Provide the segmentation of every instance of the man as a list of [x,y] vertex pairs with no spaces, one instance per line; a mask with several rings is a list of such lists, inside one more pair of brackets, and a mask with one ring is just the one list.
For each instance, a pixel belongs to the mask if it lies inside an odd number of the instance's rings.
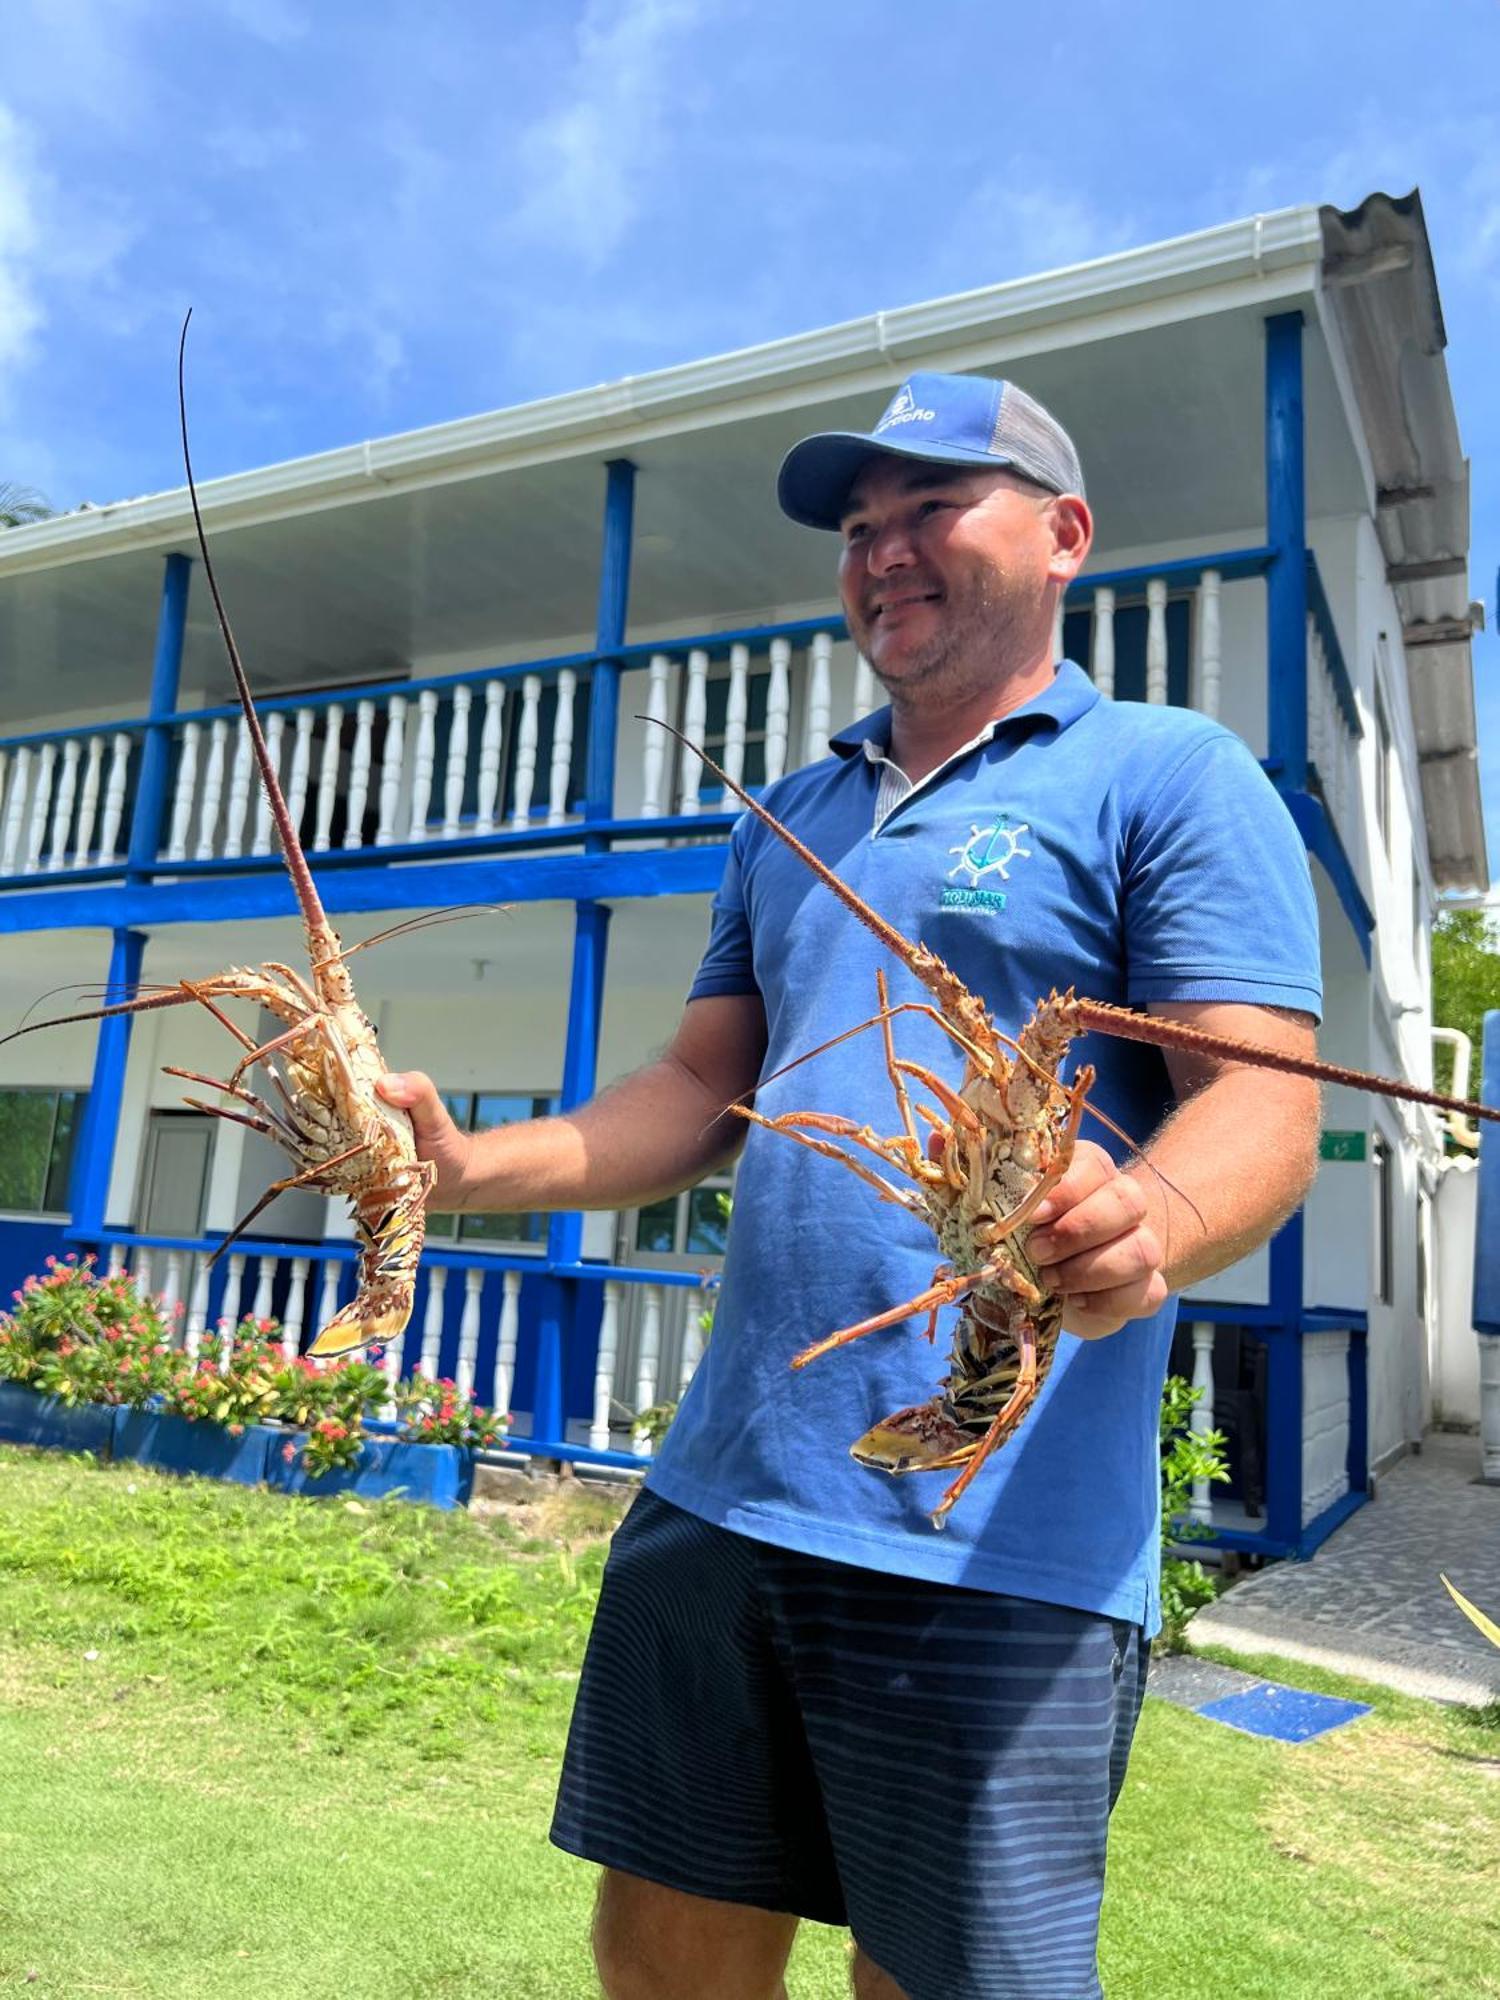
[[[552,1837],[605,1866],[594,1943],[609,2000],[776,2000],[799,1916],[851,1925],[860,2000],[1085,2000],[1100,1993],[1094,1956],[1107,1820],[1124,1768],[1157,1615],[1157,1412],[1177,1289],[1247,1253],[1298,1202],[1314,1169],[1316,1092],[1303,1081],[1110,1043],[1090,1047],[1099,1106],[1147,1149],[1121,1166],[1090,1139],[1038,1215],[1027,1253],[1066,1300],[1065,1333],[1039,1404],[936,1533],[927,1516],[949,1474],[890,1478],[852,1462],[847,1447],[878,1417],[933,1393],[942,1355],[896,1328],[790,1375],[794,1351],[924,1289],[937,1256],[930,1234],[839,1167],[760,1127],[747,1140],[713,1339],[640,1499],[615,1539],[580,1692]],[[1093,531],[1073,444],[1049,414],[1010,384],[916,374],[871,432],[804,439],[782,466],[779,499],[794,520],[841,533],[840,587],[850,631],[888,692],[891,706],[836,740],[831,758],[770,788],[768,804],[904,933],[933,947],[1013,1030],[1054,984],[1305,1053],[1320,999],[1308,865],[1293,825],[1242,743],[1192,713],[1106,702],[1050,645],[1059,598],[1086,558]],[[761,824],[737,826],[704,961],[668,1052],[578,1113],[470,1140],[453,1130],[425,1077],[390,1080],[440,1173],[433,1201],[444,1209],[633,1206],[692,1183],[742,1137],[723,1108],[765,1078],[761,1109],[822,1108],[895,1129],[878,1034],[857,1036],[782,1079],[774,1071],[873,1012],[876,967],[894,971],[893,998],[919,998],[915,984]],[[902,1052],[955,1077],[959,1059],[929,1021],[898,1021]]]

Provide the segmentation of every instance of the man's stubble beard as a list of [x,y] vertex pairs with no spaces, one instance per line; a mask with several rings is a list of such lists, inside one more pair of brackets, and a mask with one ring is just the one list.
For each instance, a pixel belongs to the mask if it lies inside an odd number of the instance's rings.
[[939,630],[917,652],[907,655],[901,669],[889,679],[862,644],[873,672],[897,709],[926,710],[956,706],[991,690],[1000,693],[1011,674],[1029,665],[1034,646],[1035,611],[1029,604],[1024,612],[1017,600],[1021,592],[1004,577],[990,573],[958,599],[949,594],[942,607],[946,615]]

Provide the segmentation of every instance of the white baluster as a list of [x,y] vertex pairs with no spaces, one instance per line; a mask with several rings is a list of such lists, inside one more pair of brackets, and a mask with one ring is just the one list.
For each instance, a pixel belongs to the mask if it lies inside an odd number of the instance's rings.
[[252,1310],[257,1324],[267,1321],[271,1318],[274,1280],[279,1260],[273,1255],[263,1252],[258,1255],[257,1282]]
[[518,830],[526,828],[529,822],[537,760],[541,681],[539,675],[529,674],[524,677],[522,692],[522,710],[518,729],[514,803],[511,826]]
[[506,1271],[502,1280],[502,1304],[498,1331],[496,1362],[490,1407],[499,1415],[508,1415],[513,1382],[519,1330],[519,1294],[523,1275],[517,1271]]
[[404,760],[406,696],[392,695],[387,701],[387,726],[381,770],[378,824],[374,845],[381,846],[393,844],[396,812]]
[[292,753],[290,776],[286,789],[289,816],[294,827],[301,831],[310,781],[312,738],[317,712],[306,707],[297,709],[295,720],[295,735]]
[[480,1326],[481,1296],[485,1273],[482,1268],[470,1268],[464,1272],[465,1290],[459,1334],[454,1380],[460,1395],[473,1393]]
[[448,1275],[448,1267],[440,1265],[429,1266],[428,1287],[419,1364],[420,1371],[429,1381],[436,1380],[439,1365],[443,1325],[445,1291]]
[[183,861],[186,856],[186,844],[196,789],[199,741],[202,726],[194,721],[184,725],[175,785],[168,843],[165,859],[170,862]]
[[505,686],[501,681],[489,681],[485,687],[485,715],[481,736],[478,784],[476,832],[488,835],[496,829],[499,779],[500,774]]
[[320,768],[313,850],[318,852],[327,851],[331,843],[331,824],[337,796],[341,750],[341,735],[344,711],[342,705],[334,703],[324,711],[324,732]]
[[194,1274],[189,1306],[185,1321],[183,1346],[189,1357],[197,1360],[203,1334],[206,1330],[211,1272],[207,1255],[198,1255],[194,1261]]
[[688,654],[683,729],[687,742],[682,746],[679,773],[679,811],[685,815],[697,815],[701,809],[700,785],[704,766],[688,747],[689,743],[702,749],[706,738],[706,695],[708,655],[703,649],[694,649]]
[[229,724],[224,718],[212,721],[208,756],[206,762],[195,859],[208,860],[214,857],[217,826],[223,791]]
[[[257,787],[253,838],[250,852],[254,856],[263,856],[271,852],[271,807],[264,784]],[[270,767],[279,779],[281,751],[286,719],[283,711],[273,710],[265,717],[263,728]]]
[[1198,708],[1207,718],[1218,719],[1220,706],[1221,658],[1221,572],[1207,568],[1201,575],[1198,597]]
[[711,1311],[715,1294],[706,1287],[701,1287],[691,1303],[685,1320],[679,1368],[678,1399],[686,1392],[703,1354],[703,1317]]
[[243,833],[250,795],[253,748],[248,728],[244,721],[237,722],[235,755],[231,773],[222,852],[224,858],[238,858],[243,850]]
[[1091,676],[1101,696],[1113,698],[1115,683],[1115,646],[1114,621],[1116,594],[1112,586],[1100,585],[1094,589],[1091,655]]
[[105,789],[105,801],[100,834],[99,863],[106,866],[116,858],[116,843],[123,814],[132,741],[126,732],[116,732],[112,738],[110,767]]
[[380,1407],[379,1414],[388,1421],[396,1416],[395,1394],[400,1384],[405,1333],[404,1329],[389,1340],[385,1347],[379,1364],[386,1383],[387,1393]]
[[306,1311],[307,1284],[311,1260],[304,1255],[291,1259],[289,1288],[284,1315],[281,1345],[283,1354],[288,1361],[294,1359],[300,1350]]
[[453,687],[445,782],[444,817],[442,831],[444,839],[456,838],[460,828],[468,765],[469,719],[473,690],[466,683]]
[[831,725],[831,662],[833,642],[830,633],[816,633],[811,640],[808,657],[809,683],[804,738],[804,764],[815,762],[828,754],[828,742]]
[[766,783],[774,782],[785,774],[789,727],[790,703],[789,669],[792,647],[787,639],[779,637],[770,640],[769,651],[770,672],[768,685],[765,748]]
[[33,753],[30,745],[22,745],[17,749],[6,808],[3,844],[0,848],[0,877],[14,874],[24,816]]
[[437,690],[424,689],[418,695],[418,716],[413,759],[413,783],[408,838],[413,844],[427,839],[427,822],[433,784],[436,750],[435,720],[438,703]]
[[547,824],[554,825],[564,824],[567,814],[567,796],[570,782],[573,747],[576,674],[573,669],[561,669],[558,674],[556,707],[553,730]]
[[[75,837],[73,860],[75,868],[89,865],[90,849],[100,796],[104,738],[96,732],[89,739]],[[0,762],[0,796],[3,796],[3,762]]]
[[355,740],[352,748],[346,824],[342,845],[347,851],[363,847],[363,824],[368,795],[371,767],[372,736],[375,705],[373,701],[363,699],[357,703]]
[[133,1278],[136,1290],[143,1298],[151,1295],[153,1268],[152,1252],[148,1245],[136,1247],[133,1263]]
[[[229,1339],[233,1338],[240,1319],[246,1258],[244,1252],[232,1251],[229,1257],[226,1283],[221,1302],[220,1317],[226,1324],[226,1333]],[[224,1362],[227,1367],[227,1341]]]
[[[1193,1322],[1192,1329],[1194,1360],[1192,1385],[1202,1393],[1190,1413],[1190,1429],[1196,1434],[1205,1434],[1214,1428],[1214,1327],[1211,1323]],[[1204,1523],[1211,1521],[1212,1508],[1209,1479],[1200,1478],[1193,1481],[1189,1511],[1191,1520]]]
[[160,1297],[161,1304],[167,1313],[171,1314],[182,1294],[183,1270],[182,1254],[180,1250],[173,1248],[166,1252],[163,1288]]
[[324,1329],[335,1316],[338,1310],[338,1297],[342,1267],[339,1261],[330,1257],[324,1257],[321,1273],[321,1285],[317,1321],[318,1331]]
[[659,725],[665,722],[668,714],[671,661],[666,654],[652,655],[648,669],[647,721],[643,741],[643,798],[641,810],[643,817],[660,817],[668,807],[663,795],[663,776],[667,767],[666,754],[669,740],[666,730]]
[[67,838],[71,826],[77,786],[77,772],[81,746],[78,740],[69,738],[63,745],[63,765],[53,817],[48,866],[49,871],[59,871],[67,860]]
[[28,833],[24,874],[36,873],[40,866],[57,751],[56,742],[49,741],[42,745],[38,757],[37,774]]
[[1333,780],[1332,761],[1329,752],[1331,746],[1326,740],[1326,705],[1321,643],[1312,611],[1307,611],[1305,619],[1305,632],[1308,745],[1309,759],[1321,781],[1331,809]]
[[857,723],[873,712],[879,704],[876,679],[870,663],[862,653],[856,656],[856,666],[852,722]]
[[[722,753],[723,766],[728,775],[737,781],[743,780],[749,708],[749,646],[737,642],[730,648],[730,669],[726,703],[725,735]],[[736,811],[744,810],[739,801],[730,793],[721,802],[726,808]]]
[[[655,1284],[643,1287],[636,1389],[636,1410],[638,1414],[654,1406],[657,1400],[657,1374],[661,1342],[662,1304],[661,1288]],[[637,1456],[650,1456],[652,1443],[643,1433],[633,1433],[632,1449]]]
[[1065,620],[1065,606],[1062,592],[1060,592],[1055,605],[1052,632],[1052,656],[1054,663],[1061,662],[1065,656],[1064,628]]
[[592,1417],[588,1441],[593,1449],[604,1450],[610,1447],[614,1376],[618,1350],[620,1309],[622,1301],[622,1285],[617,1281],[606,1281],[604,1285],[596,1364]]
[[124,1271],[126,1260],[126,1248],[122,1243],[114,1242],[109,1245],[107,1264],[107,1276],[116,1277]]
[[1168,698],[1167,668],[1168,658],[1166,616],[1167,584],[1164,578],[1152,578],[1147,581],[1146,692],[1147,703],[1165,705]]

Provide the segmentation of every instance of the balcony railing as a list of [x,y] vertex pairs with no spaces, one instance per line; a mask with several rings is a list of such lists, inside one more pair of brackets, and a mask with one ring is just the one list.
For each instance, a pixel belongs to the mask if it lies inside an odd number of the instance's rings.
[[[725,803],[693,754],[636,716],[671,722],[736,777],[756,787],[826,755],[830,735],[867,714],[881,699],[873,675],[837,619],[806,620],[450,675],[368,685],[258,703],[268,744],[307,852],[340,862],[463,854],[499,848],[650,838],[650,822],[725,813]],[[0,740],[0,881],[9,886],[123,873],[161,877],[277,866],[271,822],[239,710],[230,706]],[[1104,694],[1220,713],[1225,593],[1261,585],[1271,553],[1251,549],[1088,576],[1074,584],[1058,614],[1057,653],[1072,650]],[[1359,715],[1317,567],[1309,561],[1306,677],[1311,775],[1346,843],[1357,806]],[[168,783],[159,806],[137,801],[144,746],[151,731],[167,736]],[[589,744],[616,745],[607,796],[588,797]],[[137,810],[160,810],[148,839],[132,826]]]

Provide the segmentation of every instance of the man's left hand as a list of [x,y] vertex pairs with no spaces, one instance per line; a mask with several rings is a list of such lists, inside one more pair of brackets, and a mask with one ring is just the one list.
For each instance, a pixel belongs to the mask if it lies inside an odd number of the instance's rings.
[[1026,1251],[1047,1287],[1064,1295],[1064,1329],[1090,1340],[1113,1334],[1128,1321],[1153,1314],[1168,1298],[1162,1242],[1148,1217],[1148,1200],[1136,1178],[1121,1171],[1100,1145],[1079,1140],[1069,1169],[1036,1212],[1040,1220],[1030,1230]]

